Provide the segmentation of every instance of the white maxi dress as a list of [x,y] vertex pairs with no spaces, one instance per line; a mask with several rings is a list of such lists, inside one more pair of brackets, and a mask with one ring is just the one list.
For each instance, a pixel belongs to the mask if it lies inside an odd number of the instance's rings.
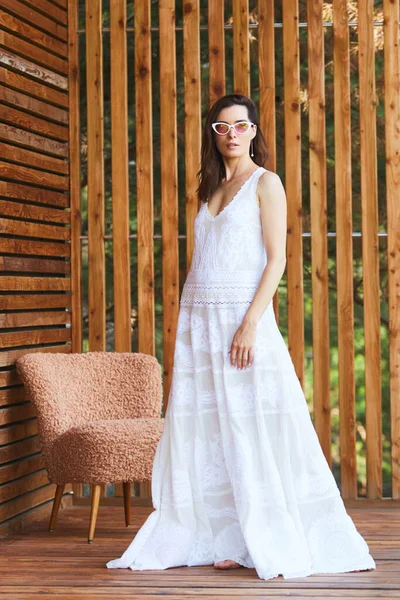
[[216,216],[211,215],[206,204],[202,205],[194,223],[195,243],[191,267],[181,294],[172,379],[163,432],[155,453],[152,476],[152,501],[154,509],[121,557],[107,563],[107,568],[129,568],[133,570],[156,570],[182,566],[210,565],[228,558],[255,570],[261,579],[270,579],[280,575],[287,579],[321,573],[335,573],[377,568],[367,545],[348,515],[333,475],[323,453],[309,413],[307,403],[287,347],[277,325],[271,301],[257,325],[253,364],[241,371],[230,364],[230,349],[233,337],[254,295],[267,261],[256,194],[258,178],[266,170],[260,166],[254,171],[228,205]]

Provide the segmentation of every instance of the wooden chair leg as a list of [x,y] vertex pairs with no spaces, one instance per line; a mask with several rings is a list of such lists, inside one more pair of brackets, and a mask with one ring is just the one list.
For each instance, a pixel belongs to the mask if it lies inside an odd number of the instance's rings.
[[126,526],[130,526],[131,506],[131,483],[129,482],[123,482],[123,488],[124,504],[125,520]]
[[101,485],[93,484],[95,485],[91,485],[92,489],[91,510],[90,519],[88,541],[88,543],[92,543],[93,540],[96,523],[99,505],[101,493]]
[[62,485],[57,485],[55,496],[53,504],[52,510],[49,527],[49,531],[53,531],[54,530],[60,506],[63,493],[64,492],[65,484],[60,484]]

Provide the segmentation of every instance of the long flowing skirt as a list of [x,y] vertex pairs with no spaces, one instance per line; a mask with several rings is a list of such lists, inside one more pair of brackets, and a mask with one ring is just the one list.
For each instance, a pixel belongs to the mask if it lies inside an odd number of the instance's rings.
[[285,578],[302,577],[317,573],[333,573],[377,568],[367,545],[347,513],[334,478],[323,453],[308,410],[308,406],[286,345],[277,325],[271,302],[258,323],[253,364],[242,371],[231,365],[229,352],[233,337],[248,307],[223,307],[215,305],[180,306],[172,381],[163,433],[155,454],[152,479],[152,501],[155,509],[149,516],[121,558],[107,562],[107,568],[130,568],[134,570],[163,569],[180,566],[210,565],[221,560],[232,559],[246,567],[255,568],[259,578],[268,579],[281,575]]

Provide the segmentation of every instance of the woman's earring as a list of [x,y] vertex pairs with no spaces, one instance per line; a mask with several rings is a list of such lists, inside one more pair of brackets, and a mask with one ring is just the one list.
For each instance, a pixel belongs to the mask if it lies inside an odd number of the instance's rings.
[[253,138],[251,141],[251,149],[250,154],[253,158],[254,155],[253,146]]

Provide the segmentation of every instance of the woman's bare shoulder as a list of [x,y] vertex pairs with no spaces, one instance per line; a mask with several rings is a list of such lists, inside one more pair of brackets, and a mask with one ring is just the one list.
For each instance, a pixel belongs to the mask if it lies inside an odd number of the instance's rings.
[[283,185],[281,179],[278,174],[272,171],[265,170],[259,178],[257,186],[257,201],[260,206],[260,198],[266,197],[279,191],[280,193],[283,189]]

